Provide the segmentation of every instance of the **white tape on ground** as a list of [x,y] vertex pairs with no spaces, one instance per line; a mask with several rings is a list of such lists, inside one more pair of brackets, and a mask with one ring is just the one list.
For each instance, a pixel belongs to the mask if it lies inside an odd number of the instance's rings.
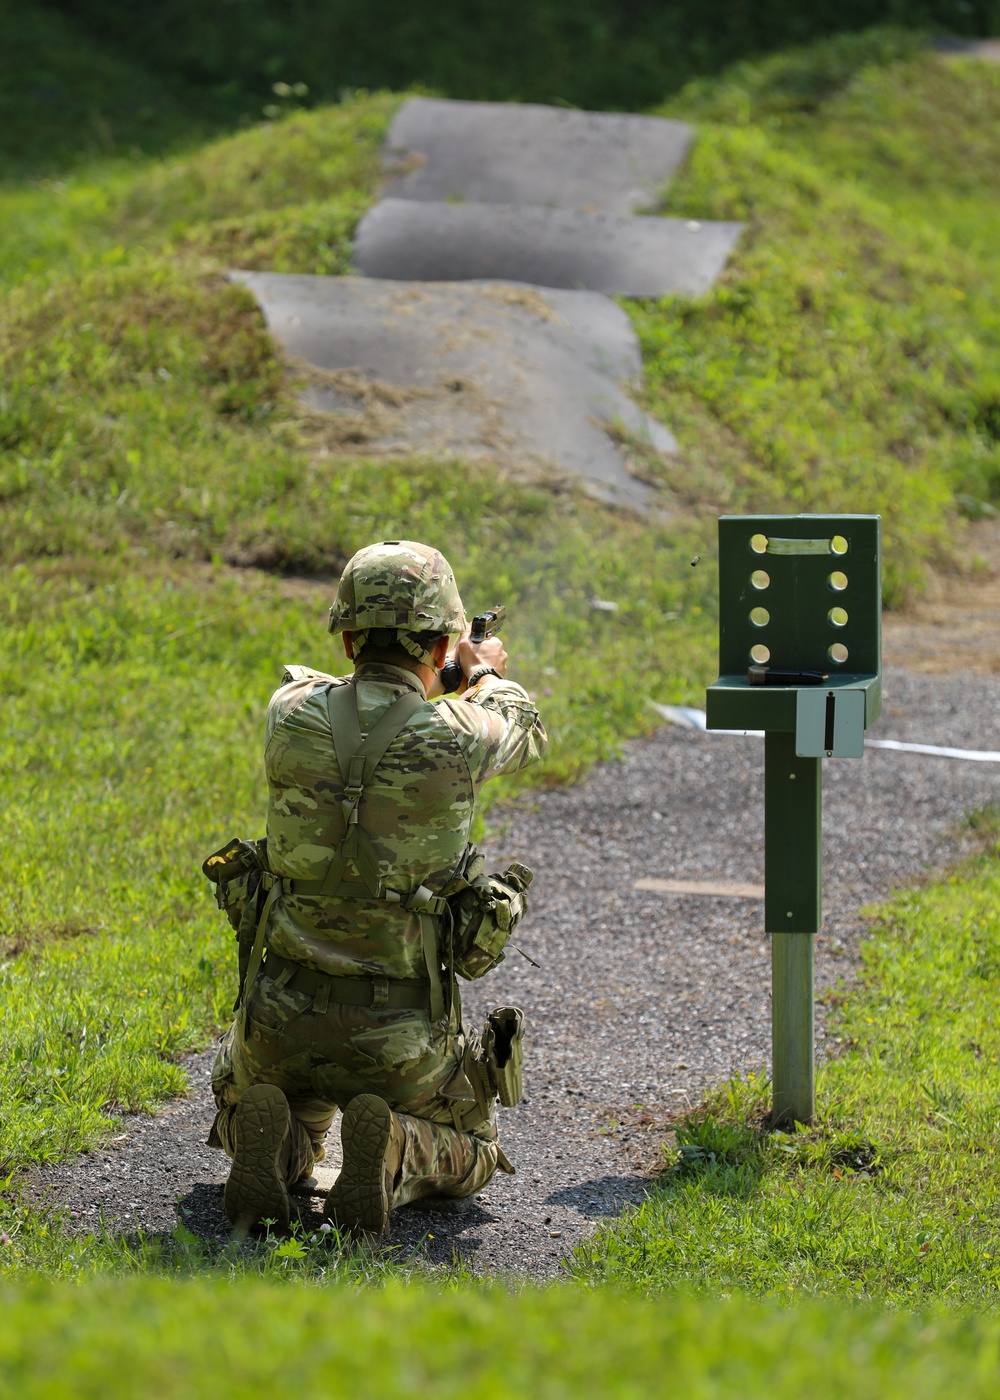
[[668,722],[685,728],[706,731],[706,715],[704,711],[689,707],[664,705],[654,701],[650,700],[648,704]]
[[865,739],[866,747],[887,749],[981,762],[1000,762],[1000,752],[968,750],[915,743],[910,743],[892,740]]
[[[1000,763],[1000,752],[970,750],[885,739],[865,739],[865,746],[870,747],[971,761]],[[764,731],[707,730],[705,712],[692,707],[669,706],[650,701],[650,706],[668,722],[686,728],[705,732],[762,737]]]

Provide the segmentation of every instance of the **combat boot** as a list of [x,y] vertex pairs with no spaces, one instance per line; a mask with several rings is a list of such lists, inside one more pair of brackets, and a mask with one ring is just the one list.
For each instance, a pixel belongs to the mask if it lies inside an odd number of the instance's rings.
[[273,1084],[255,1084],[243,1094],[236,1106],[232,1122],[233,1156],[230,1174],[225,1187],[224,1202],[227,1215],[238,1231],[248,1231],[263,1220],[274,1220],[286,1227],[290,1221],[291,1207],[287,1175],[291,1152],[292,1132],[291,1112],[285,1094]]
[[376,1235],[384,1234],[388,1224],[396,1178],[401,1173],[406,1137],[404,1126],[383,1099],[371,1094],[362,1094],[351,1100],[344,1112],[341,1133],[343,1149],[343,1166],[326,1199],[324,1212],[339,1228]]

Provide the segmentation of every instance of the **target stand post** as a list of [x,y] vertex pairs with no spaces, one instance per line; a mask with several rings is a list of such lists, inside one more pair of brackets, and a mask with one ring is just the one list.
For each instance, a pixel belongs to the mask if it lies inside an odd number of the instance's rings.
[[727,516],[719,519],[720,631],[720,677],[707,691],[707,728],[765,733],[764,853],[765,863],[765,931],[772,936],[772,1124],[781,1127],[810,1123],[815,1113],[814,938],[822,923],[822,758],[863,756],[864,731],[877,718],[881,707],[881,600],[880,517],[872,515]]

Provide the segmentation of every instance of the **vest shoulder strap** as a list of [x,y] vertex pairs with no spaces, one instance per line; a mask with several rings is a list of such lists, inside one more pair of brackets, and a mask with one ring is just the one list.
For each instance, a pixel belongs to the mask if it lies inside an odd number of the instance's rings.
[[[323,882],[322,893],[327,896],[335,895],[349,866],[353,863],[373,899],[384,898],[379,873],[378,857],[371,839],[359,822],[359,805],[366,785],[370,784],[388,748],[418,710],[427,702],[423,696],[410,690],[396,699],[364,738],[361,733],[355,685],[330,686],[327,695],[328,718],[344,786],[343,808],[345,819],[345,835],[339,851],[334,854]],[[422,885],[405,904],[419,917],[423,957],[430,985],[430,1017],[438,1022],[445,1015],[436,924],[430,908],[438,902]]]
[[359,806],[365,787],[370,784],[387,750],[417,711],[427,703],[422,695],[409,690],[397,698],[378,720],[368,735],[363,737],[360,728],[355,685],[348,684],[329,688],[327,692],[328,719],[344,787],[342,805],[345,822],[345,835],[327,870],[322,892],[327,896],[334,896],[349,865],[353,864],[373,897],[381,894],[377,858],[372,841],[359,822]]

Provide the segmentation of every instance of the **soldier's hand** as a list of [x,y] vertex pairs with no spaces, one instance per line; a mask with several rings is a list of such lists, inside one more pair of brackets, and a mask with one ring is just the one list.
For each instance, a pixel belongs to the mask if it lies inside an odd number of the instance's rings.
[[501,675],[505,675],[508,657],[501,638],[497,636],[488,637],[480,643],[472,644],[467,633],[459,639],[457,646],[457,656],[467,682],[468,675],[478,666],[485,665],[494,667]]

